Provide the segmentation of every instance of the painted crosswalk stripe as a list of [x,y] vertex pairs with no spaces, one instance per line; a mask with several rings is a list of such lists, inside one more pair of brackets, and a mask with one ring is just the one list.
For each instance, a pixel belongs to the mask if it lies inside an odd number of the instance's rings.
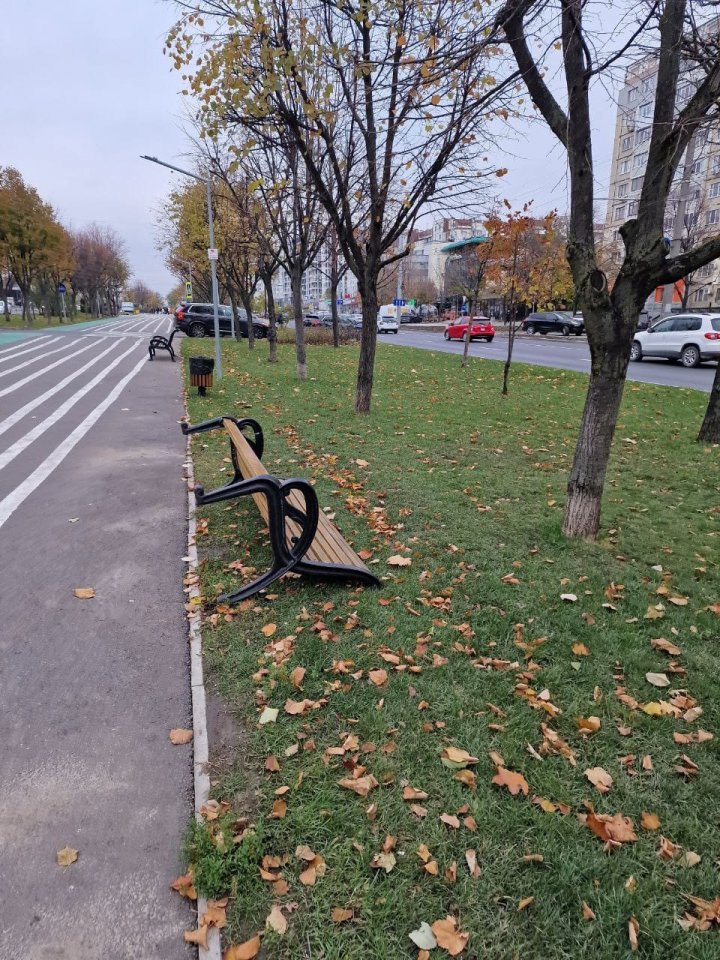
[[126,342],[127,338],[119,338],[113,343],[78,369],[74,371],[42,394],[34,398],[5,419],[0,422],[0,436],[39,406],[64,388],[98,362],[109,353],[116,349],[116,344]]
[[26,342],[14,345],[13,347],[0,351],[0,354],[11,354],[8,356],[4,356],[0,357],[0,363],[11,361],[20,355],[36,351],[39,349],[43,349],[49,344],[59,339],[58,337],[44,337],[39,340],[33,340],[34,346],[26,348]]
[[0,502],[0,528],[19,506],[49,477],[118,397],[127,385],[140,371],[147,364],[144,356],[115,386],[105,398],[93,410],[55,449],[31,474]]
[[0,471],[10,463],[38,438],[57,422],[108,375],[131,353],[137,349],[138,344],[134,344],[106,366],[93,378],[53,411],[51,415],[39,423],[35,427],[0,454]]
[[0,391],[0,397],[5,396],[21,388],[26,384],[38,378],[49,371],[97,346],[98,342],[92,339],[90,343],[73,353],[64,356],[45,367],[35,371],[27,376]]

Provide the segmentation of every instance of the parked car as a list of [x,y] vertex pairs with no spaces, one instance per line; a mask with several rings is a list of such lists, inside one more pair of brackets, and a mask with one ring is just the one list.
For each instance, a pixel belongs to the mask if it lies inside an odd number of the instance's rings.
[[357,330],[362,329],[362,314],[360,313],[349,314],[349,319],[352,323],[353,327]]
[[[182,303],[175,309],[175,328],[192,337],[214,336],[214,307],[212,303]],[[231,336],[233,332],[232,321],[232,307],[227,305],[220,305],[218,310],[219,316],[219,327],[221,336]],[[239,309],[236,322],[241,336],[247,338],[248,334],[247,312]],[[267,336],[268,322],[256,318],[253,322],[254,336],[259,339]]]
[[331,324],[331,314],[309,313],[304,315],[304,327],[317,327],[325,325],[325,320],[330,320]]
[[[338,314],[338,325],[342,327],[353,327],[354,324],[350,316],[346,314]],[[328,328],[332,328],[332,316],[328,315],[322,319],[322,325]]]
[[640,361],[644,358],[663,358],[680,361],[685,367],[697,367],[701,362],[715,360],[720,362],[720,314],[679,314],[659,320],[644,331],[636,331],[631,348],[630,360]]
[[387,333],[398,334],[399,326],[397,319],[389,316],[378,316],[377,323],[377,333]]
[[[470,340],[479,339],[483,339],[491,343],[495,335],[495,329],[490,319],[483,316],[477,316],[472,318],[470,330]],[[465,338],[467,334],[468,324],[468,319],[464,317],[461,317],[448,323],[444,332],[444,336],[445,340],[461,340]]]
[[548,333],[560,333],[564,336],[568,336],[572,333],[579,336],[584,332],[584,323],[582,315],[574,315],[569,311],[557,311],[555,312],[534,312],[530,314],[522,321],[521,329],[531,335],[537,333],[544,335]]

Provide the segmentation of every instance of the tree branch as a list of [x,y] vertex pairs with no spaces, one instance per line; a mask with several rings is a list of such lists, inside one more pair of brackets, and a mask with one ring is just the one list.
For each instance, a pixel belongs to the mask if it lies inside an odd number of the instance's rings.
[[705,265],[720,257],[720,233],[684,253],[666,260],[653,276],[654,285],[673,283],[681,279]]

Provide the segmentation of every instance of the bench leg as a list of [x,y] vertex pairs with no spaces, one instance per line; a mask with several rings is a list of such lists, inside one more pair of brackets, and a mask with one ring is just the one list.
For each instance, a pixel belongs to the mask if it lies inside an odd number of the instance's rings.
[[360,568],[339,564],[322,563],[315,561],[302,560],[293,567],[293,572],[329,581],[343,581],[353,580],[371,586],[380,586],[380,579],[368,571]]

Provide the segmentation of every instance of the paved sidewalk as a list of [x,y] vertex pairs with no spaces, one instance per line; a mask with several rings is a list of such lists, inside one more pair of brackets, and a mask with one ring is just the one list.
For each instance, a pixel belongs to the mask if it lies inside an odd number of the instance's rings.
[[[0,730],[0,959],[5,960],[167,960],[193,956],[181,933],[192,925],[191,909],[167,885],[178,872],[182,836],[192,811],[192,746],[172,747],[167,736],[172,727],[191,727],[187,638],[181,582],[186,544],[186,492],[182,477],[184,443],[177,422],[182,415],[179,366],[164,357],[140,367],[147,337],[94,339],[77,337],[79,357],[61,352],[42,368],[44,348],[0,365],[0,391],[37,368],[31,365],[5,379],[3,370],[39,356],[37,379],[0,399],[0,426],[11,424],[0,436],[0,541],[3,564],[0,604]],[[58,463],[58,455],[108,398],[107,409]],[[67,845],[80,851],[77,862],[63,870],[56,864],[56,852]],[[60,390],[58,382],[107,349],[113,351]],[[114,358],[120,358],[113,373],[92,389],[82,390]],[[77,600],[73,588],[93,586],[95,599]],[[53,414],[70,399],[73,408],[53,422]],[[42,372],[67,355],[71,358],[52,371]],[[55,388],[54,396],[43,403],[38,399]]]

